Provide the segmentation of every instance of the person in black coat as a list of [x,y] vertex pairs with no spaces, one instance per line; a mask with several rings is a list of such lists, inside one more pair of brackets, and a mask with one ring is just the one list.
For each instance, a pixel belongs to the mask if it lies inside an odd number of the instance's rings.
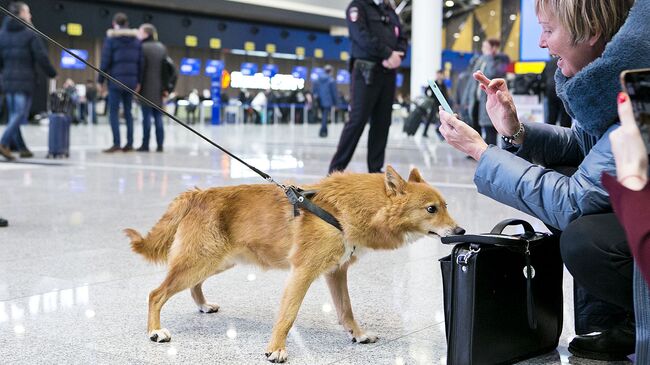
[[[49,61],[45,47],[41,41],[35,34],[19,21],[10,17],[5,17],[0,32],[0,71],[9,114],[9,120],[8,125],[0,141],[0,154],[9,160],[15,159],[8,146],[14,145],[18,148],[21,157],[33,157],[32,153],[28,149],[22,137],[19,126],[26,121],[30,110],[35,81],[35,64],[39,65],[48,77],[56,77],[56,71]],[[22,2],[14,2],[9,5],[9,11],[31,25],[31,15],[29,6]]]
[[572,121],[570,116],[567,112],[561,99],[557,95],[556,91],[555,74],[558,67],[557,65],[558,59],[556,58],[551,58],[553,59],[547,62],[542,73],[542,77],[544,84],[544,92],[545,96],[544,101],[545,123],[555,125],[559,120],[561,127],[571,127]]
[[[139,93],[142,81],[144,62],[141,44],[137,37],[138,31],[134,29],[129,29],[128,18],[124,13],[116,13],[113,19],[113,28],[107,31],[107,37],[103,45],[101,61],[101,70],[107,73],[131,89]],[[109,153],[121,150],[125,152],[133,151],[133,117],[131,111],[133,98],[131,94],[116,84],[109,82],[108,87],[108,97],[109,119],[113,135],[113,146],[102,152]],[[120,103],[122,104],[127,127],[127,144],[120,149],[119,108]],[[107,80],[100,74],[98,78],[98,90],[102,90],[102,84]]]
[[385,152],[391,120],[392,107],[396,86],[396,69],[400,66],[408,45],[407,39],[403,33],[400,20],[394,10],[382,0],[352,0],[345,12],[350,35],[352,65],[351,82],[351,104],[350,119],[343,129],[336,152],[330,163],[329,173],[345,170],[353,155],[366,124],[370,121],[370,127],[368,137],[368,147],[367,164],[369,173],[380,172],[384,164]]

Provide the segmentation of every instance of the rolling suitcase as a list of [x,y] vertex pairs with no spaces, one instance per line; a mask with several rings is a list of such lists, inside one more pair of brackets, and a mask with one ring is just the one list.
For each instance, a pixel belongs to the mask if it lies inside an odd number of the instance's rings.
[[68,115],[60,113],[50,113],[49,120],[48,151],[47,158],[65,158],[69,157],[70,133],[70,118]]

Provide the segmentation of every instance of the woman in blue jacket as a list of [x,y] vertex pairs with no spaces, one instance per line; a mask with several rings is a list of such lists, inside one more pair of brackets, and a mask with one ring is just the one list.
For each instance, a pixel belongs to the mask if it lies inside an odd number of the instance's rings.
[[[557,58],[559,68],[556,74],[556,88],[574,122],[572,129],[536,123],[523,124],[518,121],[514,103],[503,79],[488,80],[481,72],[474,75],[488,98],[486,109],[495,128],[509,142],[504,150],[486,144],[474,130],[448,113],[441,112],[441,132],[449,144],[479,161],[474,180],[479,192],[536,217],[557,230],[563,231],[560,242],[564,261],[579,287],[584,289],[588,295],[578,295],[576,305],[576,334],[583,334],[599,331],[597,336],[578,336],[571,341],[569,349],[575,356],[606,360],[622,359],[634,351],[634,334],[632,290],[632,258],[622,228],[611,211],[609,197],[600,180],[602,172],[616,173],[608,135],[617,127],[617,94],[620,89],[619,74],[624,70],[650,66],[650,23],[646,21],[650,12],[650,0],[637,0],[623,25],[633,0],[535,0],[536,11],[543,30],[539,44]],[[578,168],[570,177],[552,168],[562,166]],[[623,321],[612,312],[627,313],[627,320]],[[597,318],[595,313],[609,305],[608,309]],[[603,300],[599,304],[588,296]]]

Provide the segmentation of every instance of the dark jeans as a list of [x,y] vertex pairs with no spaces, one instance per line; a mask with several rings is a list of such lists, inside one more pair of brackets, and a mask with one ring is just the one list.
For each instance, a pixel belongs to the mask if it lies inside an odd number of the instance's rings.
[[120,140],[119,117],[119,109],[120,103],[122,103],[127,129],[127,146],[133,147],[133,119],[131,110],[132,106],[132,95],[124,90],[113,88],[109,88],[108,102],[109,108],[109,119],[113,135],[113,146],[120,147],[121,145]]
[[330,107],[321,107],[322,116],[321,123],[321,131],[327,131],[327,126],[331,112],[332,108]]
[[143,138],[142,147],[149,149],[150,132],[151,128],[151,120],[153,116],[155,126],[156,140],[158,147],[162,147],[164,139],[164,133],[162,117],[162,113],[148,105],[142,105],[143,121]]
[[600,214],[584,216],[570,223],[562,233],[560,240],[562,257],[567,268],[578,285],[574,291],[575,295],[576,333],[583,334],[606,329],[619,322],[628,313],[633,313],[633,261],[624,231],[613,213]]
[[8,147],[12,145],[15,146],[19,150],[27,150],[27,147],[22,137],[22,134],[20,130],[20,125],[27,123],[30,107],[31,109],[31,95],[24,93],[6,93],[6,103],[9,115],[7,127],[0,140],[0,144]]
[[554,95],[546,97],[544,101],[545,113],[545,123],[555,125],[557,124],[558,119],[562,127],[571,127],[572,121],[570,115],[566,111],[563,103],[560,98]]
[[484,139],[487,144],[492,145],[497,145],[497,141],[498,133],[496,129],[492,126],[488,126],[484,127],[481,127],[482,130],[484,135]]

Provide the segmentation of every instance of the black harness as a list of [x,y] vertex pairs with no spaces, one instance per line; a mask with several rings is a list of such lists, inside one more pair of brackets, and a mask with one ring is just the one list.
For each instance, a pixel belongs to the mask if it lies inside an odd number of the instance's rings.
[[285,187],[285,193],[289,201],[294,206],[294,218],[300,215],[299,207],[305,209],[336,228],[341,231],[344,231],[339,221],[329,213],[315,204],[310,199],[318,192],[314,190],[306,191],[294,186]]

